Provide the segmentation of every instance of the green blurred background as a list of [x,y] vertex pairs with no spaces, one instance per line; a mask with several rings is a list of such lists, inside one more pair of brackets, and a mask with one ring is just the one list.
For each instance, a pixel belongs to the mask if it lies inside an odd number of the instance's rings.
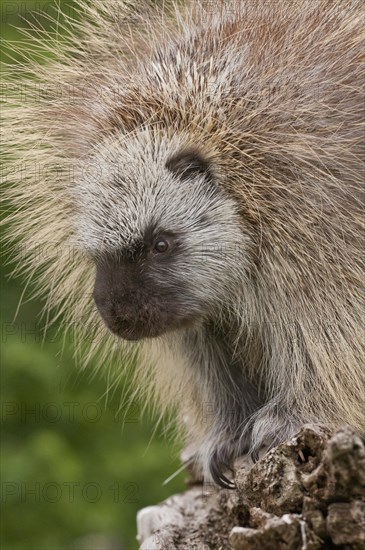
[[[132,402],[130,408],[119,409],[123,385],[129,386],[127,375],[115,392],[106,401],[105,394],[107,383],[106,376],[94,377],[92,365],[82,372],[75,365],[71,338],[57,335],[54,327],[42,342],[40,314],[43,304],[31,298],[32,286],[28,287],[15,321],[14,316],[25,285],[24,280],[8,278],[13,267],[5,245],[2,251],[1,288],[1,408],[2,434],[1,451],[1,549],[6,550],[61,550],[67,549],[120,550],[137,548],[135,515],[140,508],[157,503],[175,492],[183,490],[183,473],[164,487],[162,482],[179,467],[178,448],[168,441],[160,428],[155,432],[154,420],[145,415],[141,418],[139,402]],[[58,3],[69,13],[73,12],[70,0],[57,2],[37,0],[10,2],[2,0],[1,6],[2,60],[8,62],[11,57],[8,41],[23,49],[21,33],[13,27],[29,28],[29,22],[47,27],[47,19],[41,15],[52,12],[52,7]]]

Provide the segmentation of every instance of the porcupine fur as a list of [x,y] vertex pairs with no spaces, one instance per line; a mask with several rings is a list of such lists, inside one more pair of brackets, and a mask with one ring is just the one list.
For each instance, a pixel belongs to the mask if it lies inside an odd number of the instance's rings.
[[[21,242],[20,269],[38,277],[40,295],[48,295],[47,309],[64,313],[68,322],[99,332],[92,346],[105,358],[114,354],[114,363],[138,352],[139,361],[137,386],[164,411],[174,410],[184,433],[197,449],[197,459],[218,484],[231,486],[223,472],[237,456],[286,439],[304,422],[322,422],[334,427],[345,422],[365,433],[364,300],[364,23],[362,2],[328,0],[204,2],[190,2],[161,10],[146,3],[96,1],[80,4],[80,22],[70,22],[60,42],[56,28],[48,45],[52,55],[45,63],[30,59],[8,71],[9,104],[4,111],[4,134],[10,167],[6,194],[12,205],[9,236]],[[43,33],[30,32],[32,52],[43,46]],[[169,250],[156,254],[154,244],[162,237]],[[122,338],[117,338],[105,328],[97,309],[110,329]],[[12,97],[21,83],[23,97]],[[31,99],[34,89],[39,91],[36,100]]]

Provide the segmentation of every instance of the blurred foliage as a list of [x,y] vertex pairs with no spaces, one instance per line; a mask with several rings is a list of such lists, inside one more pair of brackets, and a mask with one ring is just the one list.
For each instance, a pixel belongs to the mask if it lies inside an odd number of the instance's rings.
[[[12,269],[11,260],[4,251],[1,258],[6,265],[1,272],[1,323],[2,335],[1,358],[2,441],[1,480],[2,504],[1,528],[2,533],[1,548],[5,550],[56,550],[77,549],[120,550],[137,548],[135,521],[137,511],[142,507],[159,502],[174,492],[183,490],[183,473],[163,487],[162,481],[179,467],[178,450],[166,441],[160,428],[155,431],[154,420],[140,416],[140,403],[132,402],[130,408],[119,410],[122,387],[130,385],[126,375],[116,392],[106,400],[107,381],[102,376],[94,377],[92,366],[82,371],[77,369],[72,353],[72,343],[69,338],[56,335],[56,327],[43,338],[40,328],[41,303],[31,298],[31,285],[22,297],[25,281],[8,279]],[[3,38],[21,49],[24,45],[21,33],[15,27],[28,27],[30,21],[47,26],[47,19],[38,15],[45,9],[49,13],[56,2],[33,1],[1,2],[1,29]],[[5,43],[3,60],[9,62],[11,47]],[[73,2],[66,0],[60,4],[70,10]],[[22,304],[14,319],[20,299]],[[84,538],[95,535],[94,540]],[[105,536],[109,543],[101,542]]]

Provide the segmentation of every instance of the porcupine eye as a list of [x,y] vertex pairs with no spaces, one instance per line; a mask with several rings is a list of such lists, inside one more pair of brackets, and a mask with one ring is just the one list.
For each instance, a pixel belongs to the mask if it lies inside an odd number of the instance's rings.
[[164,239],[161,238],[157,240],[154,246],[153,251],[156,253],[163,253],[167,251],[169,247],[169,243]]

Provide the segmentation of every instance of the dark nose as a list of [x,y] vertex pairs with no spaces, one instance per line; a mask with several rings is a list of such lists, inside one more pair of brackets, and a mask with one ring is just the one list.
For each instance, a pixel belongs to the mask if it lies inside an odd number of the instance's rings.
[[146,329],[141,319],[141,309],[139,306],[140,299],[139,280],[135,273],[130,273],[131,269],[127,267],[118,265],[104,265],[97,267],[95,283],[93,295],[96,306],[102,318],[109,330],[120,337],[130,340],[136,340],[142,338]]
[[98,310],[102,318],[109,330],[120,337],[131,340],[138,339],[137,329],[138,327],[136,316],[132,311],[130,311],[127,305],[122,306],[117,296],[101,297],[98,293],[94,292],[94,299]]

